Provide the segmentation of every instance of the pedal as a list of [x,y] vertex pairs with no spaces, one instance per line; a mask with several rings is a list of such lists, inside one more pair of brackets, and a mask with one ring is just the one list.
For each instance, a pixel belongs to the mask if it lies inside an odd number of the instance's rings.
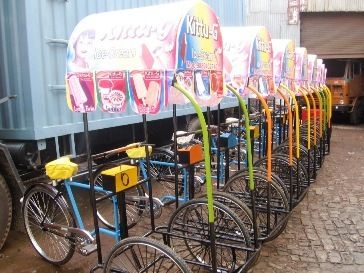
[[97,245],[95,244],[89,244],[85,245],[79,249],[80,253],[84,256],[88,256],[89,255],[97,250]]
[[[160,217],[162,213],[162,211],[163,203],[157,198],[153,197],[153,206],[154,218],[156,219]],[[143,210],[143,215],[149,215],[150,211],[150,208],[149,197],[144,197],[145,201],[145,206]]]

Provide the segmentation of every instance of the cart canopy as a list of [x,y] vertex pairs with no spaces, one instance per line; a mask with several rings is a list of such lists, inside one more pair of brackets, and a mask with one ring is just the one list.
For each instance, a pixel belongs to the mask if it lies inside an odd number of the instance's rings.
[[170,103],[184,103],[180,94],[170,87],[175,74],[179,73],[178,80],[203,104],[207,105],[219,103],[223,96],[223,79],[222,74],[223,60],[222,41],[219,23],[215,14],[209,6],[202,1],[196,0],[147,7],[94,14],[86,17],[77,24],[69,39],[67,54],[67,101],[71,110],[77,112],[90,112],[96,110],[97,100],[102,110],[108,112],[124,112],[128,103],[134,111],[140,114],[155,114]]
[[274,88],[272,83],[273,75],[273,62],[271,37],[266,27],[260,26],[254,26],[250,27],[226,27],[222,28],[224,43],[224,72],[226,82],[239,89],[239,90],[242,95],[246,95],[245,87],[249,83],[253,85],[265,96],[274,93]]
[[324,69],[323,66],[323,59],[317,59],[317,75],[315,81],[316,84],[318,85],[322,83],[323,79],[323,72],[324,74],[323,69]]
[[317,55],[312,54],[308,54],[308,83],[312,83],[312,84],[316,82],[317,76],[317,66],[318,68],[317,59]]
[[288,82],[294,80],[295,76],[295,45],[293,41],[288,39],[272,39],[273,57],[273,72],[275,85],[278,87],[281,82],[286,83],[284,84],[289,85]]
[[303,47],[296,47],[295,52],[295,58],[296,62],[295,71],[295,77],[296,85],[301,86],[305,80],[306,82],[308,78],[308,64],[307,49]]

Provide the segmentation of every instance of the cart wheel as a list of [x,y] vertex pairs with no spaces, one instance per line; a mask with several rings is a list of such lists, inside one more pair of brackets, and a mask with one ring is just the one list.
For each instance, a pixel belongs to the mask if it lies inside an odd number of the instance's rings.
[[192,273],[183,259],[169,248],[169,247],[149,238],[139,237],[131,237],[121,241],[116,245],[114,246],[106,260],[104,268],[104,273],[118,272],[127,273],[150,272],[165,272],[188,273]]
[[[273,181],[275,182],[284,193],[288,201],[289,197],[289,193],[287,188],[285,184],[279,177],[279,176],[272,172],[271,174],[272,180]],[[259,174],[265,177],[267,177],[267,169],[254,166],[253,167],[253,175]],[[235,173],[231,176],[229,177],[231,178],[237,175],[241,175],[243,172],[248,178],[249,174],[249,170],[246,168],[243,169]]]
[[[228,193],[219,191],[215,191],[213,197],[214,195],[214,200],[226,206],[234,212],[239,218],[247,229],[251,238],[253,237],[253,218],[252,213],[249,207],[244,203],[234,196]],[[198,198],[202,198],[206,199],[206,194],[203,195]]]
[[[33,246],[40,256],[48,262],[56,265],[60,265],[64,264],[70,260],[74,254],[75,248],[74,242],[69,239],[49,231],[43,227],[43,222],[70,227],[76,227],[75,221],[73,217],[70,213],[66,201],[63,196],[57,196],[57,191],[53,187],[46,185],[37,185],[29,190],[24,197],[22,210],[23,214],[25,229]],[[45,214],[47,216],[44,220]]]
[[[324,156],[322,159],[321,157],[320,150],[321,152],[321,144],[319,140],[317,143],[316,149],[313,145],[313,138],[311,138],[311,142],[312,146],[310,150],[311,154],[311,158],[314,158],[314,150],[316,150],[316,170],[320,169],[320,161],[321,159],[323,164]],[[301,137],[301,144],[302,142],[304,146],[307,147],[308,145],[307,137]]]
[[[289,204],[286,196],[280,186],[274,181],[270,182],[271,188],[271,201],[270,205],[271,209],[270,220],[270,234],[268,234],[267,211],[267,198],[268,182],[265,175],[256,173],[254,175],[256,202],[257,219],[259,222],[260,236],[266,238],[265,241],[270,241],[277,237],[286,227],[288,219],[286,216],[289,212]],[[230,178],[222,190],[235,196],[246,204],[251,208],[251,197],[249,187],[249,174],[243,172]]]
[[[292,170],[293,196],[295,204],[303,197],[299,195],[305,192],[304,190],[308,187],[308,177],[307,172],[305,168],[302,164],[298,163],[298,182],[297,179],[297,166],[296,159],[294,159]],[[272,154],[272,171],[284,182],[289,194],[290,182],[290,168],[288,159],[286,155],[276,154]],[[266,158],[262,158],[255,162],[253,166],[267,168],[267,162]]]
[[209,228],[207,199],[196,199],[188,202],[178,208],[171,217],[168,226],[168,231],[169,235],[167,241],[172,248],[184,259],[191,262],[191,268],[193,272],[198,272],[205,267],[210,268],[213,258],[216,259],[217,267],[224,272],[230,272],[244,265],[251,254],[245,249],[250,246],[250,237],[246,228],[243,223],[235,213],[226,206],[218,202],[214,202],[214,208],[215,222],[214,224],[216,237],[215,241],[216,249],[216,257],[211,257],[211,245]]
[[[307,171],[308,169],[308,153],[309,153],[306,147],[302,145],[301,144],[299,148],[300,152],[300,161],[306,168]],[[274,149],[273,153],[276,153],[288,155],[289,151],[289,146],[287,142],[283,143],[275,149]],[[313,150],[310,150],[310,177],[311,179],[314,178],[314,155]],[[293,150],[295,155],[296,148],[296,145],[294,142],[293,146]]]
[[[128,226],[129,229],[135,226],[138,222],[146,207],[146,202],[139,197],[146,197],[143,189],[139,184],[138,186],[125,190],[126,211]],[[111,229],[115,230],[114,219],[114,202],[116,202],[116,197],[114,196],[101,201],[96,203],[97,211],[97,215],[99,220],[107,227]],[[110,163],[104,165],[100,168],[96,170],[93,176],[94,180],[95,186],[102,187],[103,181],[101,173],[102,171],[121,165],[119,164]],[[96,199],[100,198],[106,195],[106,193],[99,191],[95,191]]]

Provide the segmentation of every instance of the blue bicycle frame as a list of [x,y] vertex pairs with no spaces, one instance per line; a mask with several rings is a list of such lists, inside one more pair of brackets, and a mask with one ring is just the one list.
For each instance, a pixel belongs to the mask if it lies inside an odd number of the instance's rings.
[[[189,191],[188,183],[189,175],[187,169],[179,164],[178,163],[178,168],[182,170],[183,174],[182,178],[183,184],[183,193],[182,197],[178,198],[179,202],[185,203],[185,202],[189,201],[189,194],[188,189]],[[174,168],[175,164],[176,163],[168,162],[164,162],[160,161],[150,160],[151,165],[155,164],[156,165],[169,167]],[[175,195],[165,195],[160,198],[160,201],[164,204],[171,201],[176,200]],[[145,164],[145,160],[140,160],[139,163],[140,168],[143,178],[147,178],[147,172]],[[148,187],[148,185],[145,186]]]
[[[81,229],[85,230],[85,226],[81,216],[81,214],[76,201],[73,193],[72,188],[78,188],[83,189],[90,190],[90,185],[79,182],[74,182],[71,180],[65,180],[64,183],[65,188],[72,207],[73,212],[76,219],[77,226]],[[117,243],[120,241],[120,231],[119,227],[120,225],[118,213],[118,204],[116,196],[112,196],[113,210],[113,214],[115,230],[111,230],[107,228],[100,227],[99,230],[100,233],[113,237]],[[101,187],[95,185],[95,192],[102,193],[106,195],[111,193],[110,191],[106,191]],[[91,231],[91,233],[95,237],[95,230]]]

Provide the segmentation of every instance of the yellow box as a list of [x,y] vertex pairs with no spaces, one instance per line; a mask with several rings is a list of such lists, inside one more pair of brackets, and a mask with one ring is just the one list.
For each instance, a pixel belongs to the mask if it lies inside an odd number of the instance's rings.
[[103,189],[111,191],[117,193],[125,190],[136,185],[138,181],[138,170],[137,166],[127,165],[121,165],[116,167],[108,169],[102,172],[102,179]]
[[254,134],[253,133],[253,138],[255,139],[259,138],[260,133],[259,132],[259,126],[250,126],[250,130],[253,130]]

